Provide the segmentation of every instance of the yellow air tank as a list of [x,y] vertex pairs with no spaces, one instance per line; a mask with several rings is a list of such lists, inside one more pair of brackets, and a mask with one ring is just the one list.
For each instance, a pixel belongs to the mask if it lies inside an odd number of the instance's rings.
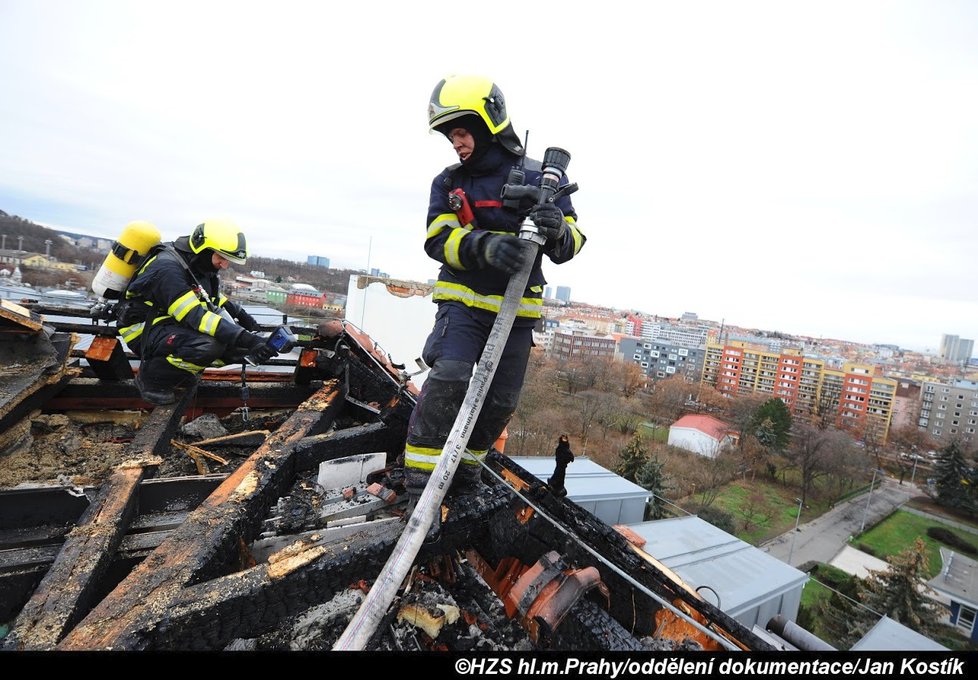
[[152,223],[145,221],[133,221],[126,225],[120,237],[116,240],[93,280],[92,289],[98,296],[108,299],[118,299],[128,284],[135,271],[151,248],[161,242],[161,233]]

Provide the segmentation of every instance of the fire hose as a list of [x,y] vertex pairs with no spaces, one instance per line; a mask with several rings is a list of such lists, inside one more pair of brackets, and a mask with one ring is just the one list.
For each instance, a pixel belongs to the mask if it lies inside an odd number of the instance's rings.
[[[523,268],[510,278],[498,313],[456,419],[429,480],[395,547],[359,609],[333,647],[337,651],[362,650],[376,631],[409,571],[441,506],[482,408],[488,390],[510,333],[540,246],[546,242],[535,225],[526,218],[518,236],[527,241]],[[557,189],[571,158],[569,152],[551,146],[544,154],[542,174],[539,187],[522,185],[522,169],[514,168],[503,191],[503,198],[516,202],[532,196],[537,204],[552,202],[562,193],[569,193],[578,188],[573,183]]]

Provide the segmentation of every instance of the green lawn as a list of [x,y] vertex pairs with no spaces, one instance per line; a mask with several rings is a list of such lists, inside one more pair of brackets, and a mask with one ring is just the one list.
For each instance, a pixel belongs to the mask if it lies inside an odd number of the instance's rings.
[[912,546],[916,538],[921,538],[925,542],[928,565],[927,577],[932,578],[938,574],[942,566],[939,549],[942,544],[926,535],[929,527],[944,527],[973,544],[978,544],[978,536],[958,529],[934,519],[922,517],[906,511],[898,510],[869,530],[860,535],[855,541],[869,547],[876,556],[883,559],[901,552]]
[[650,437],[653,441],[665,444],[668,440],[669,428],[665,426],[657,426],[649,422],[641,423],[641,434],[644,436]]
[[[752,482],[745,480],[738,480],[725,485],[712,506],[730,514],[734,519],[737,537],[747,542],[757,545],[794,527],[798,513],[797,490],[759,476]],[[808,521],[827,511],[829,505],[825,503],[812,502],[802,512],[801,523]]]
[[801,601],[801,607],[811,607],[819,600],[827,599],[831,594],[831,590],[812,578],[805,584],[802,594]]

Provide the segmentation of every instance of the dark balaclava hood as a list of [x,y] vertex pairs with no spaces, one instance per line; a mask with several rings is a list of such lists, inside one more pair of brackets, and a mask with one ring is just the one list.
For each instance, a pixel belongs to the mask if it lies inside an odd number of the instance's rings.
[[474,138],[475,148],[470,158],[465,161],[466,165],[470,165],[484,156],[493,142],[493,137],[485,123],[477,114],[470,114],[451,120],[435,128],[447,137],[451,130],[458,128],[463,128],[469,131]]
[[212,274],[218,272],[218,268],[214,266],[212,256],[214,251],[210,248],[206,248],[199,253],[194,255],[189,263],[192,270],[205,274]]

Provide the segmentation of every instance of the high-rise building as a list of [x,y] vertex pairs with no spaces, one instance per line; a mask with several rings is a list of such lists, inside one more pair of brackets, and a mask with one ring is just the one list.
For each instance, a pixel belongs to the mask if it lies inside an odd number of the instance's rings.
[[941,358],[953,363],[967,363],[970,359],[973,353],[974,345],[974,340],[962,338],[956,335],[942,334],[939,354]]
[[563,360],[598,358],[600,357],[613,358],[615,353],[616,341],[612,336],[602,336],[586,333],[582,331],[565,330],[561,329],[554,332],[551,354],[556,357]]
[[918,426],[937,442],[944,444],[956,439],[970,444],[978,441],[975,434],[978,427],[978,382],[959,380],[950,385],[934,381],[926,381],[922,383],[920,411]]
[[651,341],[644,338],[631,337],[619,340],[619,351],[624,359],[637,364],[645,376],[653,380],[663,379],[680,374],[690,381],[697,381],[701,373],[704,349],[666,341]]
[[544,291],[544,299],[552,299],[553,297],[553,289],[549,286],[545,286]]
[[556,299],[565,303],[568,304],[570,303],[571,288],[567,286],[557,286],[555,295]]
[[330,261],[328,257],[319,256],[313,255],[307,255],[307,264],[326,268],[330,268]]
[[725,345],[708,343],[703,364],[702,381],[729,395],[760,393],[780,398],[794,415],[805,418],[820,419],[829,418],[834,425],[861,437],[873,436],[879,441],[885,441],[890,425],[897,387],[897,381],[876,375],[873,365],[848,362],[839,369],[827,368],[824,360],[803,355],[800,350],[788,348],[778,351],[742,342],[735,342]]

